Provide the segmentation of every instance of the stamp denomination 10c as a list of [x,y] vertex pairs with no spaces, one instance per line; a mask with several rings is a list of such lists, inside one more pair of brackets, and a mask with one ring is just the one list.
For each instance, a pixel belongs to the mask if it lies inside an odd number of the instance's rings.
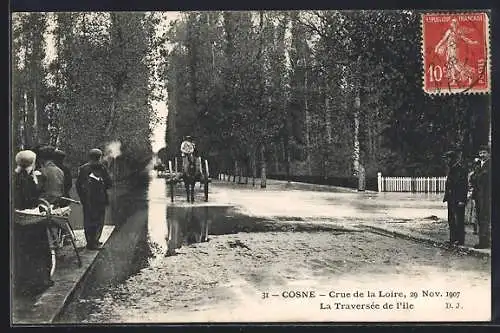
[[422,49],[424,70],[423,77],[423,88],[426,93],[433,94],[478,93],[489,93],[491,88],[490,79],[489,26],[488,15],[484,12],[473,12],[469,13],[430,13],[422,14],[422,36],[423,40]]

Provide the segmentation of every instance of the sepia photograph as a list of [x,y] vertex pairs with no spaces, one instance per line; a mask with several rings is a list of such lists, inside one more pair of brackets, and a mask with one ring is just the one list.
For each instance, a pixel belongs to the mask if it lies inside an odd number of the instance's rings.
[[11,326],[129,324],[339,322],[490,322],[491,318],[491,89],[490,10],[359,10],[85,11],[13,11],[10,16],[10,179],[11,189],[10,252]]

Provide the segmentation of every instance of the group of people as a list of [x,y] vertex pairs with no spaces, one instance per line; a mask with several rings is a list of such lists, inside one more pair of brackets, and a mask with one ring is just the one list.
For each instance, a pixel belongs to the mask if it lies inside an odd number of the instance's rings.
[[450,232],[450,243],[456,245],[464,245],[465,237],[465,206],[469,200],[471,204],[473,217],[477,224],[474,229],[478,236],[478,243],[473,247],[481,249],[490,248],[491,244],[491,177],[490,150],[488,146],[481,146],[478,152],[478,154],[468,166],[464,163],[461,150],[457,148],[447,151],[443,156],[446,160],[448,167],[445,194],[442,202],[447,202],[448,212],[448,221]]
[[[65,153],[50,146],[39,146],[31,150],[24,150],[17,153],[15,157],[16,166],[13,178],[13,205],[16,210],[25,210],[37,207],[42,198],[55,208],[67,206],[68,202],[61,199],[63,197],[69,197],[69,192],[72,186],[72,178],[69,170],[64,164]],[[27,226],[14,223],[13,227],[14,269],[14,291],[24,293],[37,292],[50,286],[54,283],[50,278],[50,249],[56,241],[57,230],[39,224]]]
[[69,169],[64,163],[65,153],[50,146],[43,146],[30,150],[25,150],[18,152],[15,158],[16,166],[14,173],[15,190],[14,197],[14,205],[16,209],[25,209],[37,206],[39,198],[44,199],[51,204],[59,207],[68,205],[68,203],[59,199],[62,197],[69,197],[69,192],[72,186],[72,177]]
[[[16,166],[13,177],[13,204],[15,209],[20,211],[37,208],[43,198],[53,208],[67,207],[71,202],[70,191],[73,185],[73,179],[70,168],[64,164],[66,153],[49,145],[40,145],[31,150],[23,150],[17,153],[15,157]],[[103,245],[99,242],[104,224],[105,208],[108,204],[107,190],[112,186],[111,178],[102,161],[103,152],[98,149],[90,149],[88,156],[88,162],[79,167],[75,187],[83,208],[86,248],[90,250],[101,250]],[[49,249],[55,245],[58,230],[40,225],[22,226],[14,223],[15,263],[17,274],[16,281],[23,285],[27,284],[34,285],[35,289],[52,285],[53,283],[47,273],[47,267],[50,266]]]

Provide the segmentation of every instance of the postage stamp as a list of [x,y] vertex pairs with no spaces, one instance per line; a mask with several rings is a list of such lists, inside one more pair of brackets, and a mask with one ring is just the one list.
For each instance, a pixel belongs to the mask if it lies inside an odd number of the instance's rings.
[[473,12],[469,13],[428,13],[422,14],[422,32],[423,78],[423,88],[426,93],[433,94],[479,93],[489,93],[491,88],[490,79],[489,44],[489,23],[487,14],[483,12]]

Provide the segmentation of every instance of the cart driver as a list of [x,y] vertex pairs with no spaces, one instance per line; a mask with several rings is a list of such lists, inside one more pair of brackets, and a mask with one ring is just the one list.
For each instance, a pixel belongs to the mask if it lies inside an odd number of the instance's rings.
[[186,156],[195,152],[195,144],[191,136],[185,136],[180,148],[182,156]]

